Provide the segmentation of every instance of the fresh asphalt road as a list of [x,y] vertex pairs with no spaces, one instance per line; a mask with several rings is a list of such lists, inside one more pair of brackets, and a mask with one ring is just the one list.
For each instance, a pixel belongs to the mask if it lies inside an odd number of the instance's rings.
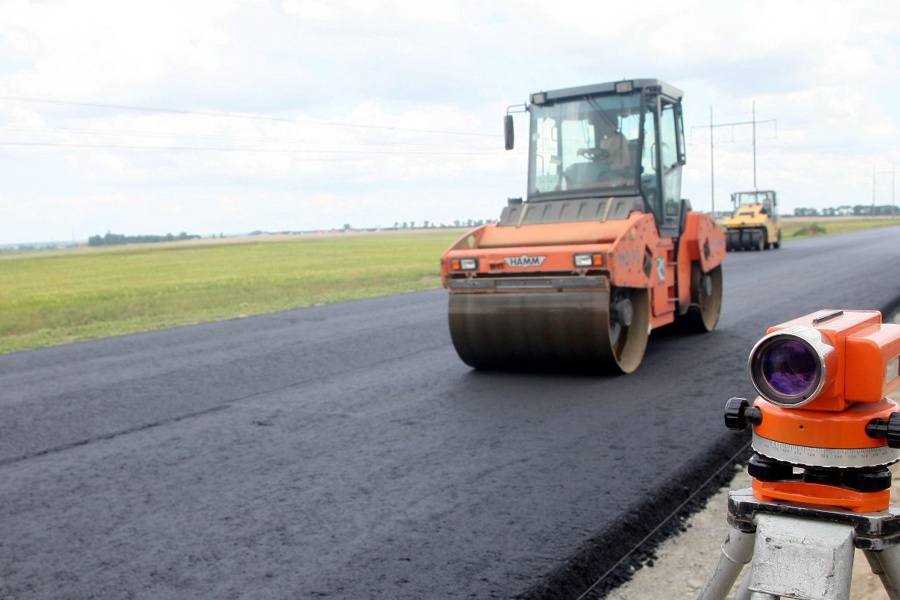
[[446,324],[447,297],[443,290],[292,311],[0,356],[0,598],[406,598],[575,597],[619,559],[747,441],[724,428],[721,411],[727,397],[753,395],[745,368],[748,351],[769,326],[820,308],[893,308],[900,297],[900,227],[786,243],[779,251],[729,254],[725,268],[725,301],[718,329],[709,335],[653,335],[643,365],[633,375],[616,377],[474,372],[457,359]]

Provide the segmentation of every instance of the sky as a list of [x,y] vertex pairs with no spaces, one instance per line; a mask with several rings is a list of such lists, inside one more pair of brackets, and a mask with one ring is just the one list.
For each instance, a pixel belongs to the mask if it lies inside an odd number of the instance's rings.
[[896,202],[892,186],[900,157],[900,3],[895,0],[801,0],[590,2],[583,0],[440,0],[0,0],[0,244],[85,240],[93,235],[218,234],[382,227],[498,218],[507,198],[525,194],[527,117],[516,114],[517,149],[504,151],[502,119],[508,107],[526,102],[532,92],[633,78],[659,78],[683,90],[688,147],[682,194],[698,211],[728,210],[730,193],[754,188],[753,126],[744,124],[756,118],[756,184],[778,192],[782,214],[799,208]]

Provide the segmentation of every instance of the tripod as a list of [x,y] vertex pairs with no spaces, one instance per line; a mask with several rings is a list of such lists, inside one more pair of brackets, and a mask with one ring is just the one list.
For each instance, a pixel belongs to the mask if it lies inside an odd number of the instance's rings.
[[878,575],[891,600],[900,600],[900,510],[891,506],[885,511],[861,513],[835,508],[807,504],[759,501],[749,488],[729,492],[728,519],[733,528],[723,544],[721,557],[699,595],[697,600],[725,600],[745,564],[750,563],[752,568],[737,592],[736,600],[776,600],[782,597],[804,600],[845,600],[849,597],[854,548],[863,550],[873,572]]

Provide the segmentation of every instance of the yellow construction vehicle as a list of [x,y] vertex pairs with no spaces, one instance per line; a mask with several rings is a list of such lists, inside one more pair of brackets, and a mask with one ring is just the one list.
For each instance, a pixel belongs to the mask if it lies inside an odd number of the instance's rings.
[[[468,232],[445,253],[441,261],[443,283],[449,293],[449,326],[454,347],[464,362],[476,368],[548,369],[554,368],[631,373],[641,364],[651,330],[678,322],[694,332],[710,331],[717,325],[722,301],[722,269],[726,252],[724,233],[711,217],[691,211],[689,202],[681,198],[681,171],[686,159],[680,90],[654,78],[613,82],[532,94],[526,109],[530,114],[528,198],[511,198],[497,221]],[[506,149],[513,148],[513,116],[505,115]]]
[[723,220],[726,236],[727,251],[778,249],[781,243],[781,219],[778,213],[776,192],[769,190],[764,191],[750,191],[733,193],[731,197],[734,207],[734,213]]

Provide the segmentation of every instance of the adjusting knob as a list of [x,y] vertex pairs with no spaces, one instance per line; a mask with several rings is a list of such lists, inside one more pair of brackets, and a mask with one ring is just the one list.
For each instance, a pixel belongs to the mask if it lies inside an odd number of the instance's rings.
[[725,424],[729,429],[741,431],[745,430],[750,424],[755,425],[759,425],[762,421],[762,413],[758,408],[751,406],[749,402],[743,398],[731,398],[726,402],[725,411]]
[[900,448],[900,412],[895,412],[890,415],[889,419],[874,419],[867,424],[865,430],[870,437],[877,439],[886,437],[889,447],[894,448]]

